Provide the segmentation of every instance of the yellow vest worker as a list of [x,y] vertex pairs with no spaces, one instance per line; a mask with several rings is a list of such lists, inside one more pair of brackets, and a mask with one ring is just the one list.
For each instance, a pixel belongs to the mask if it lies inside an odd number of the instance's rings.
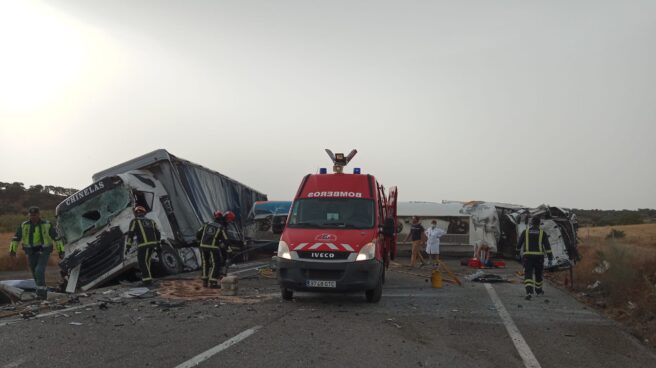
[[530,228],[523,231],[519,237],[517,249],[521,251],[524,268],[524,281],[526,292],[526,300],[530,300],[534,292],[539,296],[544,294],[543,287],[544,255],[546,254],[551,265],[553,258],[548,236],[540,227],[540,217],[532,217]]
[[10,256],[15,257],[19,243],[21,242],[28,259],[29,266],[36,284],[36,294],[39,299],[47,299],[47,287],[45,281],[45,271],[49,258],[54,246],[59,253],[59,259],[63,258],[64,254],[64,247],[54,227],[48,221],[40,219],[40,212],[39,208],[33,206],[28,209],[29,216],[29,220],[22,223],[18,228],[15,235],[12,240],[9,247]]
[[142,281],[144,285],[152,285],[151,261],[153,253],[160,243],[161,235],[154,220],[145,218],[146,210],[143,206],[136,206],[134,210],[136,216],[130,223],[127,238],[125,254],[127,254],[129,250],[132,246],[134,241],[136,241],[138,262],[142,277]]

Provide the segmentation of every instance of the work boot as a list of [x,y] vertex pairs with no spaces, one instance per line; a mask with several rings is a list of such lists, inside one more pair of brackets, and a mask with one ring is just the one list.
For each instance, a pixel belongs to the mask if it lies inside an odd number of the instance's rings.
[[151,286],[153,284],[152,280],[143,280],[142,282],[143,286]]
[[541,297],[539,296],[544,296],[544,291],[541,289],[536,289],[536,296]]
[[207,288],[209,285],[208,280],[204,279],[202,281],[203,287]]
[[219,289],[221,288],[220,284],[216,283],[218,282],[212,281],[214,282],[210,282],[209,287],[209,288],[214,289]]
[[532,294],[526,294],[525,299],[525,300],[530,301],[532,298]]

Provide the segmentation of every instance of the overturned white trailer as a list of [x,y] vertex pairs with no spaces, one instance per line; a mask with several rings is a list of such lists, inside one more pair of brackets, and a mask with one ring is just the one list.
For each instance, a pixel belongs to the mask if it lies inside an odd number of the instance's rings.
[[441,203],[429,202],[398,202],[399,232],[399,239],[404,241],[409,231],[412,216],[419,216],[424,227],[429,227],[432,220],[436,220],[439,227],[448,232],[441,239],[442,253],[460,254],[473,253],[474,246],[479,240],[487,243],[493,252],[508,258],[517,257],[516,246],[518,238],[532,217],[540,217],[543,229],[548,234],[556,262],[556,267],[569,264],[570,260],[578,259],[576,230],[577,226],[576,216],[570,210],[545,205],[532,209],[525,206],[501,203],[477,201],[464,202],[452,201],[445,201]]

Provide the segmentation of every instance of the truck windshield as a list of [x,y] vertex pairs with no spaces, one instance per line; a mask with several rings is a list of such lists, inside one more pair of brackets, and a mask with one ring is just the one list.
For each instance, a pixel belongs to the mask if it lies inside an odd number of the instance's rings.
[[293,228],[342,228],[365,229],[374,227],[374,200],[366,199],[338,198],[311,198],[309,199],[300,199],[294,202],[288,227]]
[[58,214],[58,224],[60,233],[68,243],[75,241],[101,227],[107,224],[111,218],[130,205],[130,198],[128,190],[122,185],[107,191],[106,191],[75,206],[69,208]]

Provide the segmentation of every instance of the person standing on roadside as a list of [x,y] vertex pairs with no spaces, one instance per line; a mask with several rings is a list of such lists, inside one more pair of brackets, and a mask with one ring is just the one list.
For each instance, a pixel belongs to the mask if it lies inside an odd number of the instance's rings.
[[127,238],[125,254],[128,253],[134,242],[136,242],[137,250],[137,258],[142,277],[143,286],[151,285],[153,281],[151,270],[151,261],[153,253],[156,248],[160,246],[161,234],[154,220],[145,217],[147,210],[142,206],[136,206],[134,209],[135,218],[130,223]]
[[38,207],[33,206],[28,209],[29,219],[21,224],[18,228],[15,235],[10,244],[9,251],[11,257],[15,257],[18,245],[20,242],[27,256],[29,266],[36,284],[36,294],[39,299],[47,299],[47,287],[45,281],[45,270],[54,246],[59,254],[61,260],[64,256],[64,246],[58,235],[56,230],[52,224],[40,218],[40,211]]
[[214,221],[204,224],[197,232],[197,238],[199,241],[202,263],[201,272],[201,279],[204,287],[215,288],[220,288],[219,280],[222,274],[222,268],[224,260],[222,249],[227,246],[227,236],[225,231],[228,221],[226,217],[227,213],[225,215],[220,211],[216,210],[213,215]]
[[413,216],[410,231],[408,235],[405,240],[406,243],[410,238],[412,241],[412,249],[410,266],[415,268],[417,260],[420,260],[422,267],[425,263],[424,259],[421,253],[421,246],[423,242],[423,239],[425,228],[421,225],[419,216]]
[[431,223],[431,227],[425,230],[425,232],[427,239],[426,252],[429,256],[431,260],[434,265],[438,263],[439,259],[440,249],[440,238],[447,232],[437,226],[437,221],[432,219]]
[[531,226],[523,231],[519,237],[517,250],[521,252],[524,268],[524,281],[526,292],[525,300],[531,300],[533,293],[539,296],[544,295],[543,286],[544,255],[548,256],[548,265],[551,266],[553,260],[553,256],[548,235],[540,228],[541,222],[540,217],[533,217],[531,220]]

